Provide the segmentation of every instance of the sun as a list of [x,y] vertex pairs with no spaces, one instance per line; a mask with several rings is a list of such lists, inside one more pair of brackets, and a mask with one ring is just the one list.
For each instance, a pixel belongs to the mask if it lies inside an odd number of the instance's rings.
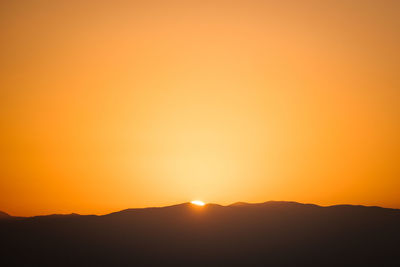
[[193,204],[199,206],[203,206],[206,204],[202,201],[198,200],[194,200],[190,202]]

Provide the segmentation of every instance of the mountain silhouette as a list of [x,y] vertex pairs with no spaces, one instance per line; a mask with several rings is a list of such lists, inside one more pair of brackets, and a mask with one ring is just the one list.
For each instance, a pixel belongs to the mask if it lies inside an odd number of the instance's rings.
[[11,260],[13,265],[46,266],[221,266],[400,266],[399,246],[400,242],[400,210],[375,207],[340,205],[325,207],[309,204],[290,202],[271,201],[266,203],[252,204],[240,202],[227,206],[208,204],[202,207],[187,203],[158,208],[128,209],[105,215],[58,215],[17,218],[12,217],[0,221],[0,232],[1,256]]
[[0,219],[3,218],[7,218],[12,217],[10,215],[4,212],[0,211]]

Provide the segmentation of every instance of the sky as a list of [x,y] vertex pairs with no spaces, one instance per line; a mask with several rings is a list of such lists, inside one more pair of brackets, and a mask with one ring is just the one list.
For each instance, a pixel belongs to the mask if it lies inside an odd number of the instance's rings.
[[259,0],[169,1],[115,1],[67,0],[52,1],[4,0],[0,5],[0,210],[19,216],[60,213],[102,214],[127,208],[170,205],[195,199],[224,205],[239,201],[252,202],[283,200],[329,205],[346,203],[400,208],[400,107],[400,15],[400,0],[263,1]]

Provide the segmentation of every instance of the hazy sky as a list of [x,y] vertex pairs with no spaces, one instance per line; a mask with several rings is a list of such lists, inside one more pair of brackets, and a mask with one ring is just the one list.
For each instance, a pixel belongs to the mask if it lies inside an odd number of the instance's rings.
[[376,0],[339,1],[264,1],[258,0],[228,1],[143,1],[10,1],[0,2],[0,210],[16,215],[78,212],[101,214],[126,208],[167,205],[196,199],[223,204],[239,201],[256,202],[271,200],[289,200],[326,205],[344,203],[374,205],[400,208],[400,106],[400,1]]

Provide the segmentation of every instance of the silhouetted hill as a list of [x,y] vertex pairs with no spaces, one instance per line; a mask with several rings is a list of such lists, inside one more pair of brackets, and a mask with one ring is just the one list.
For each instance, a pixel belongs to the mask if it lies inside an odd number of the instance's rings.
[[15,265],[42,266],[140,266],[145,265],[172,266],[230,266],[234,265],[253,266],[393,266],[400,263],[399,255],[400,233],[400,210],[375,207],[340,205],[328,207],[292,202],[281,202],[272,201],[258,204],[239,203],[228,206],[209,204],[202,207],[187,203],[159,208],[129,209],[101,216],[59,215],[24,218],[17,220],[1,220],[0,225],[1,256],[13,260]]
[[0,211],[0,219],[3,218],[7,218],[12,217],[10,215],[4,212]]

